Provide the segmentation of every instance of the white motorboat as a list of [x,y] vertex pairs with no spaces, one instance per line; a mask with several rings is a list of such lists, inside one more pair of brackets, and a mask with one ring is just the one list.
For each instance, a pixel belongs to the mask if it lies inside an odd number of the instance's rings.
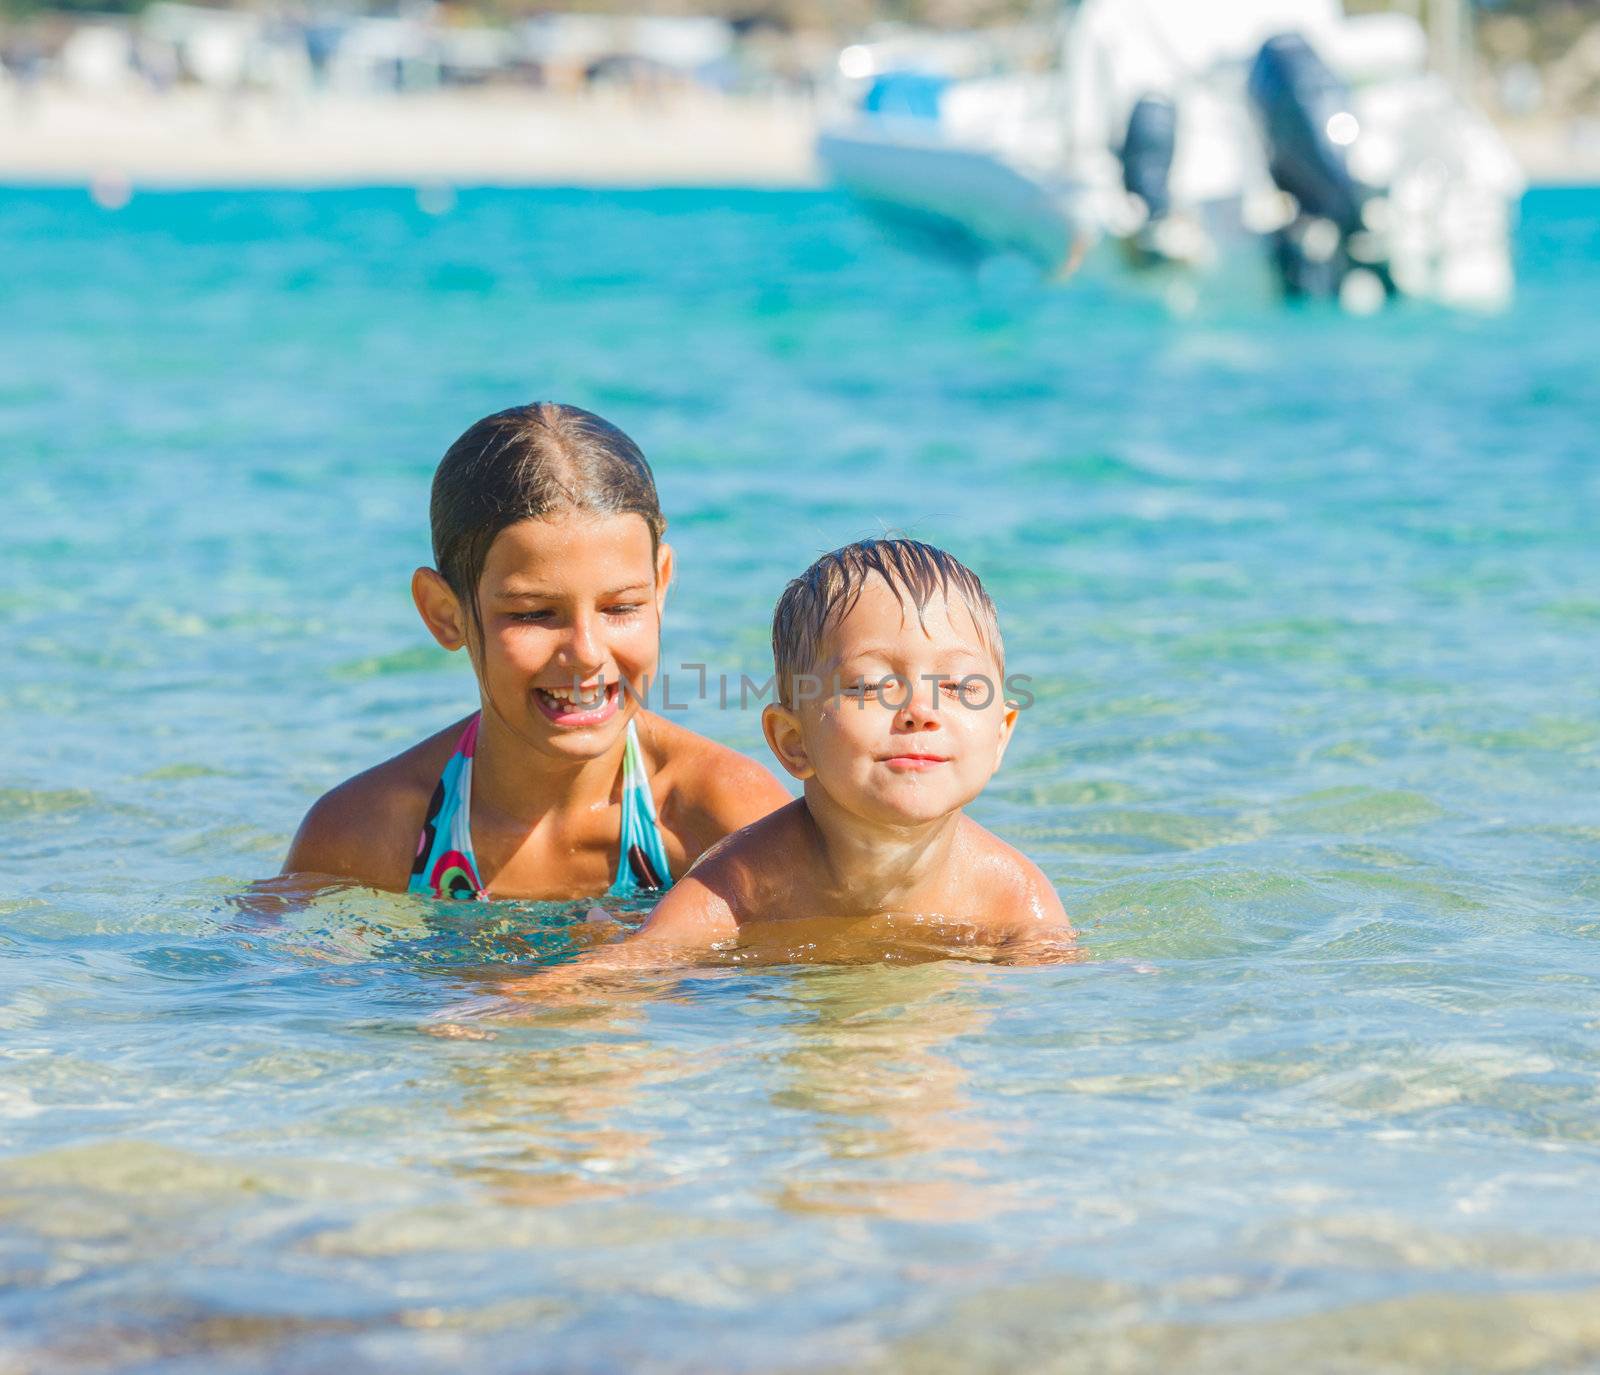
[[1054,275],[1071,275],[1102,244],[1120,245],[1119,264],[1193,279],[1261,270],[1290,296],[1333,296],[1355,309],[1373,308],[1397,293],[1457,306],[1493,307],[1512,289],[1511,234],[1523,178],[1498,133],[1430,60],[1428,36],[1407,14],[1346,15],[1334,0],[1085,0],[1065,17],[1058,59],[1042,71],[986,71],[981,38],[857,45],[841,56],[841,70],[857,90],[851,110],[821,132],[818,155],[838,183],[879,213],[952,232],[980,252],[1019,251]]

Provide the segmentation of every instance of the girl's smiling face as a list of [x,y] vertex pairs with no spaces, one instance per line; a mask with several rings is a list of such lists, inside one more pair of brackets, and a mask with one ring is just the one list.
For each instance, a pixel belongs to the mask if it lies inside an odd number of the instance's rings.
[[419,609],[438,641],[449,649],[470,645],[484,706],[517,736],[544,752],[580,759],[599,756],[615,745],[657,671],[662,609],[671,571],[671,551],[665,544],[653,554],[650,528],[641,516],[570,511],[515,523],[501,531],[490,546],[476,592],[481,633],[468,634],[471,615],[434,570],[419,570],[413,583]]

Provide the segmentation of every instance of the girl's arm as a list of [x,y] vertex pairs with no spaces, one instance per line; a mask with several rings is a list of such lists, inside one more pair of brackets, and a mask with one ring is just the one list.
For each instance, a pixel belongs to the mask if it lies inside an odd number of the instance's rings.
[[415,852],[416,836],[427,800],[401,796],[399,790],[382,778],[376,769],[348,780],[320,798],[306,814],[290,846],[281,870],[283,874],[320,875],[393,891],[403,890]]

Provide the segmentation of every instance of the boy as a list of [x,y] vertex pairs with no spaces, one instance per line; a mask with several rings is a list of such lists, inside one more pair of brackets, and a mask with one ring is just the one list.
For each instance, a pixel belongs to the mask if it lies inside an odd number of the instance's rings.
[[1074,935],[1056,892],[1036,866],[962,813],[998,768],[1015,725],[1018,710],[1005,700],[1003,652],[995,608],[975,574],[946,552],[907,538],[862,541],[825,555],[786,588],[774,614],[773,639],[778,699],[762,712],[765,737],[784,769],[804,783],[803,797],[733,834],[706,853],[627,942],[637,959],[668,951],[681,954],[734,939],[742,926],[791,918],[853,918],[892,913],[918,914],[969,927],[978,942],[1015,951],[1067,941]]

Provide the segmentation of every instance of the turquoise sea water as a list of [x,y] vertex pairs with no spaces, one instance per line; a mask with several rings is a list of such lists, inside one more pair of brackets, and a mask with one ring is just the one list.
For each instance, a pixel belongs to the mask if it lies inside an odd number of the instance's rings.
[[[434,217],[408,192],[144,194],[109,214],[79,192],[0,191],[0,472],[7,516],[0,604],[0,1371],[1518,1371],[1600,1368],[1600,368],[1600,192],[1537,192],[1526,201],[1516,308],[1487,320],[1410,307],[1364,321],[1242,304],[1184,320],[1094,283],[1054,293],[1005,265],[977,274],[901,252],[830,195],[469,193]],[[664,658],[764,676],[765,618],[782,583],[823,548],[891,525],[949,545],[988,578],[1036,701],[977,816],[1037,858],[1084,929],[1085,963],[1027,970],[971,962],[711,968],[429,1032],[489,965],[535,967],[572,949],[572,911],[507,904],[488,910],[349,892],[275,922],[250,919],[227,899],[276,864],[314,795],[468,709],[470,677],[423,639],[405,585],[426,552],[426,482],[443,447],[478,414],[538,396],[590,405],[636,434],[655,463],[680,560]],[[708,702],[684,719],[759,755],[757,718]]]

